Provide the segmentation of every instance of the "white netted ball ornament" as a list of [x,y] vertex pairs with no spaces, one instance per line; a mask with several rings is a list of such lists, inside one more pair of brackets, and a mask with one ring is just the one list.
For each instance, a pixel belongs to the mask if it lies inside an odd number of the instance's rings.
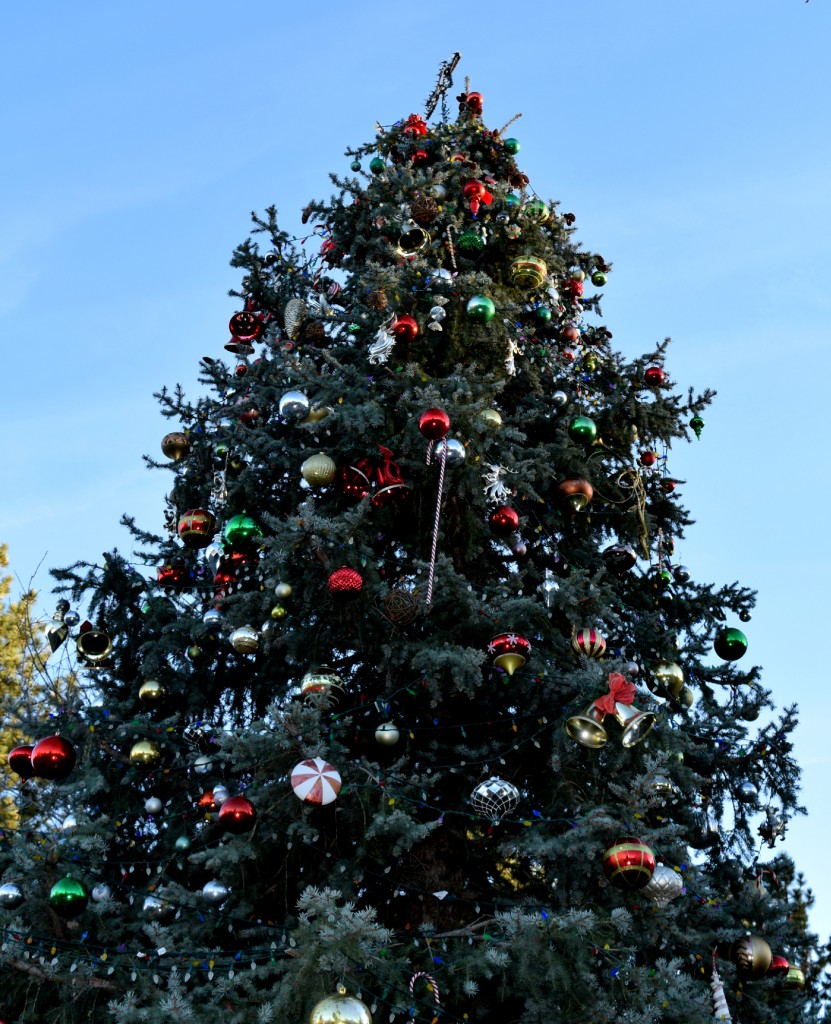
[[495,776],[477,785],[473,791],[470,800],[475,810],[480,816],[492,819],[497,819],[511,812],[518,804],[520,795],[518,790],[513,784]]

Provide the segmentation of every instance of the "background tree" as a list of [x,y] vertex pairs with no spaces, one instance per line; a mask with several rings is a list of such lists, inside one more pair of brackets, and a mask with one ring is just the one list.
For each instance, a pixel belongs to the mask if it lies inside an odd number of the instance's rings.
[[731,1009],[740,1021],[817,1019],[817,940],[805,927],[805,891],[773,848],[798,808],[798,770],[790,751],[796,708],[775,714],[757,668],[740,669],[754,595],[746,586],[697,583],[675,554],[690,523],[670,467],[672,445],[702,432],[710,392],[679,394],[667,368],[667,341],[631,360],[614,350],[598,301],[611,267],[574,241],[574,217],[537,195],[518,163],[519,141],[485,125],[482,95],[466,85],[451,116],[451,61],[426,106],[349,153],[350,175],[334,175],[335,197],[306,206],[307,240],[289,239],[270,208],[232,259],[244,274],[225,359],[203,358],[204,396],[190,402],[180,387],[157,396],[174,429],[161,441],[171,485],[161,534],[124,518],[140,551],[130,562],[117,552],[55,572],[63,593],[87,609],[73,640],[88,684],[54,706],[22,771],[36,776],[22,786],[44,816],[2,848],[8,1005],[23,1020],[349,1021],[385,1020],[706,1021]]

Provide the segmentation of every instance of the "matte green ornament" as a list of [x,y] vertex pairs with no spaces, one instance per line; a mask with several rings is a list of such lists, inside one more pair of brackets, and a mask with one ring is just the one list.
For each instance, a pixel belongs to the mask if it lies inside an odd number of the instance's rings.
[[541,305],[535,308],[534,314],[539,323],[544,324],[550,323],[553,317],[551,309],[545,305]]
[[597,435],[597,430],[596,425],[592,419],[586,416],[579,415],[573,418],[570,422],[568,428],[569,436],[576,442],[587,446],[593,443]]
[[79,881],[70,876],[66,876],[52,887],[49,897],[49,905],[60,917],[70,919],[79,916],[87,907],[89,900],[89,894],[85,886]]
[[350,167],[353,172],[357,172],[361,170],[361,163],[357,160],[353,160],[350,165]]
[[468,302],[466,308],[467,317],[472,321],[485,324],[492,320],[496,312],[496,308],[492,299],[488,295],[476,294]]
[[746,653],[748,642],[744,633],[736,627],[727,627],[720,631],[714,642],[714,651],[722,659],[728,661],[736,661]]
[[255,547],[264,535],[262,529],[254,519],[245,513],[241,513],[230,518],[223,531],[223,541],[226,546],[234,548]]
[[481,236],[475,231],[464,231],[459,234],[456,243],[458,250],[464,254],[475,255],[481,252],[484,248],[485,243]]
[[690,426],[693,430],[699,440],[700,439],[701,433],[705,424],[705,422],[703,418],[696,414],[690,421]]
[[372,174],[379,175],[385,170],[386,166],[385,161],[379,157],[374,157],[371,161],[369,166]]
[[598,287],[606,286],[607,280],[607,275],[600,271],[595,271],[591,276],[591,280],[594,285]]
[[516,155],[520,149],[520,144],[518,140],[514,138],[509,138],[504,140],[504,148],[510,155]]

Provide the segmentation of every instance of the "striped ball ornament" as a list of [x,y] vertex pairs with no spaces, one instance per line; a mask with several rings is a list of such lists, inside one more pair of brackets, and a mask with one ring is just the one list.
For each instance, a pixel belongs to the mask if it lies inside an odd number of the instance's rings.
[[572,648],[576,654],[580,654],[597,659],[601,658],[604,654],[606,650],[606,640],[596,629],[580,629],[573,632],[571,643]]
[[656,865],[655,855],[650,847],[635,837],[626,837],[619,840],[605,851],[603,861],[604,874],[609,881],[620,889],[637,890],[644,888],[650,881],[655,871]]

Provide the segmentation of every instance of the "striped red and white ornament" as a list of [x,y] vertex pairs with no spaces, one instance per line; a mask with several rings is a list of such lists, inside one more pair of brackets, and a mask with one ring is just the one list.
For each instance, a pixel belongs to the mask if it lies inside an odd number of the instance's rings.
[[342,783],[340,774],[332,765],[321,758],[317,757],[302,761],[294,767],[291,773],[291,785],[296,796],[305,802],[317,805],[325,805],[333,802],[337,797],[340,791]]
[[592,628],[575,630],[572,634],[571,645],[575,653],[584,655],[588,657],[598,659],[602,657],[606,650],[606,640],[598,631]]

